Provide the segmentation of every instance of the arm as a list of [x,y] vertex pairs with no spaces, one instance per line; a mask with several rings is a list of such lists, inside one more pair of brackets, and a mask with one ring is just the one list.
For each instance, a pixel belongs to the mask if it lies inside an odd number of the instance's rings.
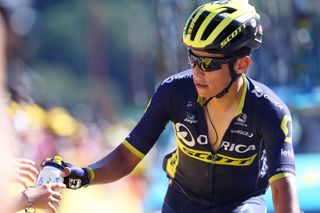
[[49,183],[51,184],[46,184],[36,188],[31,187],[26,189],[25,191],[15,196],[10,199],[10,203],[8,203],[10,210],[10,211],[15,212],[24,209],[28,208],[45,209],[50,210],[50,212],[58,213],[57,212],[57,206],[59,206],[59,203],[62,197],[61,196],[60,192],[61,188],[65,188],[65,185],[60,183]]
[[89,184],[103,184],[113,182],[129,174],[141,160],[143,157],[143,155],[139,157],[122,144],[121,143],[118,147],[109,154],[106,155],[101,159],[92,164],[85,168],[81,168],[73,165],[67,162],[62,161],[65,167],[61,174],[64,178],[64,182],[68,188],[73,189],[77,189],[81,187],[86,186]]
[[293,177],[285,177],[287,178],[283,178],[275,180],[271,183],[272,196],[274,207],[276,213],[288,213],[286,212],[294,213],[298,213],[300,212],[298,199],[296,187],[295,182],[295,178]]
[[62,175],[64,178],[64,182],[69,189],[77,189],[81,187],[86,186],[89,184],[103,184],[113,182],[129,174],[150,150],[156,142],[166,125],[169,119],[168,106],[169,98],[167,98],[167,89],[158,89],[158,90],[150,102],[142,117],[135,127],[123,142],[114,150],[109,154],[106,155],[101,159],[89,165],[89,167],[84,168],[80,168],[67,162],[64,162],[65,169],[63,170]]
[[113,182],[129,174],[136,166],[142,159],[138,157],[121,143],[117,148],[107,155],[100,160],[90,165],[90,168],[92,168],[95,174],[95,179],[90,183],[95,184],[100,184]]

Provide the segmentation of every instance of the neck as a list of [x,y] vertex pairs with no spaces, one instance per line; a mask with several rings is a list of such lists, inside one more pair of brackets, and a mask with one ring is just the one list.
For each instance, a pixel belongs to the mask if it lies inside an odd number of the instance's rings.
[[[210,108],[214,108],[216,110],[218,109],[222,111],[225,111],[229,109],[233,106],[238,106],[238,104],[241,98],[241,94],[243,85],[243,77],[239,77],[232,85],[229,90],[227,94],[226,94],[221,98],[214,98],[208,103],[208,107]],[[207,99],[208,98],[204,99],[207,100]]]

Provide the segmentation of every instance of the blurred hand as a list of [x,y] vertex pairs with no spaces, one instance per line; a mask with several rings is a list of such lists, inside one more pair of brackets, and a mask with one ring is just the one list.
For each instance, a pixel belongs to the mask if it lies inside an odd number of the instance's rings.
[[60,192],[61,188],[66,188],[65,184],[59,183],[48,183],[50,184],[45,184],[36,188],[31,187],[26,189],[25,193],[29,198],[31,202],[33,207],[37,209],[47,209],[51,211],[49,212],[58,213],[57,208],[62,197]]
[[21,183],[25,188],[28,188],[28,184],[29,186],[31,181],[31,183],[34,183],[36,179],[39,172],[38,171],[35,166],[35,162],[32,161],[32,160],[21,158],[16,158],[14,164],[14,172],[16,173],[11,175],[16,178],[14,178],[14,179]]

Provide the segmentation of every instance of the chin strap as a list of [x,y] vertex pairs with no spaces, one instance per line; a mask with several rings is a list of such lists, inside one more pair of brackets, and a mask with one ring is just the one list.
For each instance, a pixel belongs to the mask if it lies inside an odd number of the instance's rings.
[[235,72],[234,67],[235,61],[231,61],[233,62],[229,62],[228,65],[229,70],[231,79],[230,83],[219,93],[217,95],[210,97],[205,101],[204,106],[207,106],[210,101],[214,98],[221,98],[226,94],[227,94],[229,90],[233,83],[237,80],[240,75],[239,75]]

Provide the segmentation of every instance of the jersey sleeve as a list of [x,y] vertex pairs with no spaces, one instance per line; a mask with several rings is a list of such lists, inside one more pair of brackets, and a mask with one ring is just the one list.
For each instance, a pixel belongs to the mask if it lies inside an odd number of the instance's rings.
[[261,129],[263,137],[265,144],[267,157],[269,181],[270,183],[275,180],[281,178],[295,175],[295,161],[294,152],[292,144],[292,121],[290,113],[287,107],[283,104],[274,104],[268,101],[269,108],[263,112],[260,113],[264,115],[262,118],[262,124]]
[[156,142],[169,120],[169,105],[168,107],[170,97],[170,93],[165,85],[161,85],[157,90],[151,99],[143,115],[137,124],[131,132],[126,138],[122,144],[130,150],[137,156],[140,158],[143,158],[153,146]]

